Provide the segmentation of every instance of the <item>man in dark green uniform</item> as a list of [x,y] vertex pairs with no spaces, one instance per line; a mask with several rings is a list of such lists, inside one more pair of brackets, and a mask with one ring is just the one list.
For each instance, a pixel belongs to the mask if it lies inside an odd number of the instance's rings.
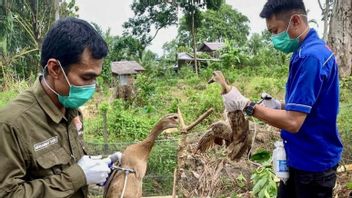
[[93,27],[83,20],[72,18],[57,21],[45,37],[42,47],[41,60],[44,75],[38,78],[32,88],[21,94],[5,108],[0,111],[0,197],[26,197],[30,198],[39,197],[87,197],[87,184],[99,184],[105,181],[110,171],[107,160],[92,159],[86,155],[83,145],[83,139],[82,118],[81,114],[77,109],[91,98],[95,91],[96,77],[101,73],[103,61],[108,52],[106,43]]

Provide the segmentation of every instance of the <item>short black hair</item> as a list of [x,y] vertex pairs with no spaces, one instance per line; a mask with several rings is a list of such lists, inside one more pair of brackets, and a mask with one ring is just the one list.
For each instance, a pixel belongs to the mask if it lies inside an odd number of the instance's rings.
[[50,29],[46,35],[43,42],[41,50],[41,66],[44,68],[50,58],[54,58],[59,60],[61,64],[65,71],[69,70],[71,64],[79,63],[81,59],[81,55],[86,48],[90,50],[91,56],[96,59],[101,59],[107,56],[108,50],[107,44],[99,33],[87,22],[83,20],[77,18],[71,17],[66,18],[58,20]]
[[303,2],[303,0],[268,0],[266,4],[264,6],[260,14],[260,17],[267,19],[272,17],[273,15],[281,17],[281,18],[284,17],[285,19],[293,13],[303,14],[305,15],[307,14],[305,6]]

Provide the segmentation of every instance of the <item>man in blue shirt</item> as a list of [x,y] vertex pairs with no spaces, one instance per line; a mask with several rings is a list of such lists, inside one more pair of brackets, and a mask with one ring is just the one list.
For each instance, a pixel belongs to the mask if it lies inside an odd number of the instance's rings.
[[332,193],[336,180],[336,169],[341,157],[343,147],[338,134],[337,125],[337,118],[339,103],[339,89],[338,68],[333,53],[319,37],[314,29],[309,28],[304,4],[302,0],[268,0],[260,14],[261,17],[266,19],[267,28],[272,34],[272,41],[276,49],[286,53],[293,53],[289,67],[289,74],[286,86],[285,104],[281,104],[282,109],[272,109],[262,105],[258,105],[245,97],[234,87],[229,86],[220,72],[214,72],[214,80],[222,85],[225,108],[229,111],[244,110],[248,115],[253,116],[271,125],[282,129],[281,134],[285,147],[290,176],[286,183],[281,181],[277,197],[297,197],[301,198],[332,197]]

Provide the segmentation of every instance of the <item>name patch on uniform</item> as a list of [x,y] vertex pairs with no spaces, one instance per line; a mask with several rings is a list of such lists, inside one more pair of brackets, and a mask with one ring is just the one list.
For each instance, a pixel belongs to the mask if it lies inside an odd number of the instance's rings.
[[53,137],[42,142],[36,143],[34,146],[34,150],[37,151],[41,150],[48,147],[48,146],[58,143],[58,136],[54,136],[56,137]]

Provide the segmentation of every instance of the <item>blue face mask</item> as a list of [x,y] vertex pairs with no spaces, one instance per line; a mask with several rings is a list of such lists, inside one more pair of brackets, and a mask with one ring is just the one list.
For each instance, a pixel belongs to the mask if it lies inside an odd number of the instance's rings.
[[[291,23],[292,17],[291,17],[288,25],[286,31],[284,31],[275,35],[272,36],[271,39],[275,49],[279,50],[285,53],[288,53],[293,52],[298,49],[299,45],[299,39],[309,28],[297,37],[293,39],[291,39],[288,33],[288,29],[289,29]],[[301,16],[305,16],[306,18],[306,14]]]
[[[69,86],[69,95],[67,96],[63,96],[59,94],[55,91],[49,86],[44,77],[43,79],[45,83],[51,91],[53,91],[58,97],[59,102],[66,108],[76,109],[83,105],[85,103],[92,98],[93,94],[95,93],[96,85],[95,83],[90,85],[80,86],[76,86],[71,84],[68,79],[62,67],[60,62],[58,60],[58,62],[67,82]],[[45,70],[47,66],[44,67],[44,72],[46,71]]]

